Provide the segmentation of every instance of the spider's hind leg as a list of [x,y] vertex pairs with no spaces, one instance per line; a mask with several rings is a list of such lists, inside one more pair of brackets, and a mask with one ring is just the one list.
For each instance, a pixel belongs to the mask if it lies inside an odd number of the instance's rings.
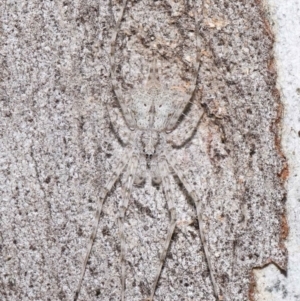
[[153,301],[154,296],[156,289],[161,273],[165,260],[171,241],[176,225],[176,211],[172,197],[175,195],[171,190],[171,178],[170,173],[167,162],[165,157],[161,157],[160,161],[158,165],[158,170],[161,175],[158,176],[162,183],[164,194],[165,194],[170,214],[170,222],[167,235],[164,246],[159,259],[159,265],[155,279],[152,288],[151,296],[145,300],[149,301]]
[[213,291],[215,296],[217,300],[222,300],[218,286],[213,273],[211,261],[207,242],[204,233],[202,217],[201,210],[200,201],[196,194],[196,193],[195,189],[191,186],[186,177],[178,165],[171,157],[167,156],[166,157],[167,161],[182,183],[190,196],[191,196],[196,206],[199,228],[200,238],[203,245],[204,252],[210,275],[211,282],[213,287]]
[[121,300],[124,301],[125,299],[125,288],[126,268],[125,264],[126,246],[124,231],[124,227],[125,215],[127,209],[132,188],[134,182],[137,169],[139,161],[138,156],[134,154],[130,160],[128,164],[128,169],[124,176],[125,180],[125,184],[123,188],[123,194],[122,201],[119,207],[119,211],[118,222],[121,247],[120,262],[121,260]]
[[122,157],[117,165],[117,167],[113,174],[102,188],[100,193],[100,197],[98,202],[98,206],[94,220],[94,224],[90,238],[88,244],[86,251],[86,253],[82,267],[81,273],[78,284],[73,301],[77,301],[80,291],[86,268],[87,264],[96,235],[102,209],[103,204],[108,194],[111,190],[116,181],[118,180],[122,172],[126,166],[129,158],[130,158],[131,154],[129,154]]

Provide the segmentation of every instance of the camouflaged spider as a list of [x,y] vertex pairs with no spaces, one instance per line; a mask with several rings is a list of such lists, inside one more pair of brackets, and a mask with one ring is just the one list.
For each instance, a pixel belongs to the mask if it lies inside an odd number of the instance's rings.
[[[137,172],[138,165],[144,166],[144,172],[150,171],[153,183],[162,185],[170,214],[170,222],[166,239],[160,256],[159,265],[150,296],[144,300],[153,301],[157,285],[176,225],[176,212],[170,183],[173,171],[176,175],[196,204],[200,236],[208,266],[215,296],[218,298],[218,288],[212,272],[209,254],[203,231],[203,227],[200,209],[200,201],[193,187],[188,181],[180,167],[170,155],[170,145],[167,137],[177,126],[179,120],[187,106],[192,100],[196,87],[197,78],[200,66],[200,57],[198,53],[199,46],[198,19],[196,25],[197,56],[194,66],[194,83],[187,93],[180,93],[164,87],[159,83],[157,68],[155,59],[150,71],[146,86],[142,89],[137,89],[132,93],[130,105],[125,104],[122,93],[118,86],[116,78],[115,50],[118,31],[126,8],[127,0],[123,0],[123,6],[112,37],[111,46],[111,74],[113,90],[116,96],[119,108],[127,125],[131,131],[131,136],[126,145],[127,152],[125,156],[119,159],[116,169],[111,177],[102,188],[94,225],[87,249],[78,286],[75,294],[74,301],[78,299],[88,260],[96,234],[103,203],[109,192],[124,171],[125,186],[123,190],[123,199],[120,205],[118,221],[121,245],[121,300],[125,301],[125,279],[126,275],[125,262],[125,247],[124,224],[125,215],[133,184],[140,184],[144,177]],[[179,103],[174,106],[174,99],[181,99]],[[200,122],[201,114],[198,116]]]

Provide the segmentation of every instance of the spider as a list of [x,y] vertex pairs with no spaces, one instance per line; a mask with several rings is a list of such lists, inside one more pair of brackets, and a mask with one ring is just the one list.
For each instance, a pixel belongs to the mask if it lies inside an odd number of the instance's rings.
[[[193,186],[188,182],[187,178],[179,165],[170,155],[171,144],[169,143],[168,136],[177,126],[181,117],[189,103],[191,103],[196,89],[197,76],[200,68],[200,58],[198,52],[194,69],[194,83],[187,93],[180,93],[162,86],[159,80],[156,59],[153,60],[146,85],[141,89],[137,89],[132,93],[130,104],[126,104],[121,90],[119,89],[116,75],[115,52],[117,35],[126,7],[128,0],[123,0],[123,5],[111,41],[111,71],[112,87],[117,100],[119,109],[128,127],[131,131],[131,136],[126,143],[127,154],[119,159],[116,169],[101,190],[92,233],[88,245],[78,285],[75,294],[74,301],[78,299],[88,260],[96,234],[104,201],[118,179],[123,174],[125,185],[123,189],[123,197],[119,209],[118,223],[121,246],[120,258],[121,266],[121,300],[125,301],[125,281],[126,277],[125,260],[126,253],[124,229],[125,214],[127,209],[132,188],[134,184],[141,184],[143,177],[137,170],[139,166],[143,166],[142,161],[146,162],[143,172],[149,170],[154,184],[162,186],[170,214],[170,221],[165,242],[160,256],[156,276],[151,291],[151,295],[144,300],[149,301],[153,300],[162,269],[176,225],[176,211],[173,200],[174,194],[171,189],[171,182],[172,172],[176,174],[195,203],[197,212],[200,236],[209,270],[214,293],[217,299],[221,298],[212,270],[209,253],[205,239],[200,209],[200,201]],[[199,49],[198,40],[199,35],[197,26],[199,21],[195,18],[196,24],[195,29],[197,45],[197,50]],[[174,100],[179,97],[181,101],[174,107]],[[198,114],[199,123],[202,115]]]

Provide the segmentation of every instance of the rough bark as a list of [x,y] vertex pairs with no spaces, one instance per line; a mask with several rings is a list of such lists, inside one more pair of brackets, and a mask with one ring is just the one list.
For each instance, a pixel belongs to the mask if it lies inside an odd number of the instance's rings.
[[[76,287],[97,204],[100,188],[111,175],[116,163],[115,158],[125,150],[111,127],[107,109],[117,113],[115,98],[111,90],[109,55],[110,39],[121,3],[114,1],[4,1],[0,4],[1,16],[1,122],[1,130],[0,293],[0,300],[71,300]],[[283,183],[288,171],[281,153],[277,127],[281,117],[281,103],[275,86],[276,76],[272,51],[273,37],[263,13],[261,4],[254,0],[240,1],[206,0],[200,30],[202,64],[198,76],[198,89],[193,100],[205,114],[191,141],[172,151],[174,156],[202,201],[202,214],[215,277],[226,301],[251,299],[250,287],[252,269],[273,262],[284,270],[286,266],[286,253],[281,240],[286,236]],[[119,84],[128,100],[133,88],[143,87],[155,48],[158,59],[160,78],[166,88],[186,89],[193,79],[191,70],[196,51],[194,29],[195,4],[191,1],[131,1],[128,5],[117,42]],[[149,294],[169,220],[165,198],[160,188],[154,187],[148,182],[142,187],[134,187],[127,214],[125,227],[128,246],[126,300],[141,300]],[[179,221],[157,289],[155,300],[214,300],[211,283],[197,227],[196,211],[190,198],[175,177],[173,185],[175,190],[174,200]],[[119,238],[116,222],[122,184],[120,180],[107,198],[80,295],[80,300],[120,300],[120,287]],[[184,125],[195,119],[198,112],[192,105],[174,135],[174,140],[186,130]],[[125,126],[120,119],[120,136],[126,135]]]

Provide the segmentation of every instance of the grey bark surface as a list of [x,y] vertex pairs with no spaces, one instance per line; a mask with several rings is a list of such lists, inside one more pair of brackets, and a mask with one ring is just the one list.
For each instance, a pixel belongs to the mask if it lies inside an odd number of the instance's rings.
[[276,301],[300,301],[300,251],[300,209],[299,205],[300,199],[300,190],[299,186],[300,170],[300,108],[299,104],[300,96],[300,65],[299,46],[300,38],[299,34],[300,26],[300,0],[284,1],[268,0],[269,19],[276,35],[276,40],[274,50],[278,72],[277,85],[280,92],[282,101],[284,105],[284,111],[282,123],[282,144],[284,153],[288,161],[289,173],[286,183],[287,197],[286,207],[287,213],[287,220],[289,228],[289,233],[285,244],[288,250],[288,266],[286,274],[281,273],[275,265],[270,265],[262,269],[255,270],[256,289],[255,300],[260,301],[265,301],[269,300]]
[[[115,170],[116,157],[127,151],[117,138],[127,136],[127,128],[120,115],[111,89],[109,48],[115,20],[122,3],[113,1],[32,1],[24,2],[2,1],[0,5],[1,16],[0,57],[1,62],[0,181],[1,196],[0,215],[0,300],[72,300],[79,277],[86,245],[91,232],[100,189]],[[278,130],[281,114],[281,104],[276,85],[276,74],[273,55],[273,37],[260,3],[256,1],[227,1],[207,0],[200,25],[201,55],[202,60],[194,101],[204,114],[200,124],[195,123],[199,111],[191,106],[172,135],[175,142],[184,136],[191,123],[198,127],[190,141],[173,150],[172,154],[202,201],[202,216],[216,280],[225,300],[250,300],[253,296],[251,289],[252,269],[272,262],[282,269],[286,268],[286,252],[282,240],[286,235],[284,182],[286,175],[286,163],[282,154]],[[196,54],[194,13],[195,5],[193,1],[129,1],[117,43],[119,83],[127,100],[133,88],[143,87],[155,48],[158,61],[160,79],[166,88],[187,89],[192,81],[192,64]],[[126,217],[127,265],[126,300],[141,300],[149,295],[169,221],[166,201],[161,189],[153,186],[148,180],[143,187],[134,187]],[[173,185],[178,221],[154,300],[215,300],[204,254],[198,231],[196,210],[191,199],[175,176]],[[120,300],[120,244],[117,225],[118,207],[121,197],[122,177],[105,202],[101,219],[80,294],[79,300]],[[118,136],[111,127],[111,117],[118,125]]]

